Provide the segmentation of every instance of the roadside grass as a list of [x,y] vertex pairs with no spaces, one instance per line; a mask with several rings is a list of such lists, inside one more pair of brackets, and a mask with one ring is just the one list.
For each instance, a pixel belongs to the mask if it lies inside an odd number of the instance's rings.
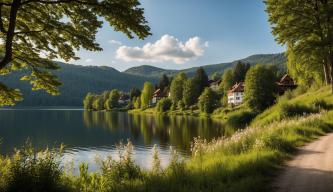
[[[330,93],[329,88],[325,87],[318,90],[299,95],[285,100],[281,99],[277,104],[256,117],[251,125],[238,131],[230,137],[208,141],[198,138],[193,141],[192,148],[193,156],[187,162],[182,161],[174,150],[172,150],[170,165],[165,169],[159,168],[159,158],[156,154],[153,163],[155,168],[151,170],[142,170],[133,163],[132,154],[133,146],[129,143],[121,148],[121,161],[116,161],[111,158],[101,161],[101,171],[97,173],[87,173],[87,165],[80,165],[80,175],[75,176],[68,174],[59,166],[57,158],[39,158],[34,152],[27,156],[2,157],[0,163],[0,191],[8,191],[13,188],[17,191],[51,191],[60,187],[64,191],[149,191],[159,191],[163,192],[176,191],[225,191],[230,192],[271,191],[270,183],[287,159],[294,155],[298,147],[333,130],[333,110],[329,110],[332,103],[333,97]],[[47,175],[57,174],[56,179],[50,179]],[[32,175],[27,174],[30,170],[34,170]],[[57,154],[47,153],[52,156]],[[25,184],[29,180],[29,185]]]

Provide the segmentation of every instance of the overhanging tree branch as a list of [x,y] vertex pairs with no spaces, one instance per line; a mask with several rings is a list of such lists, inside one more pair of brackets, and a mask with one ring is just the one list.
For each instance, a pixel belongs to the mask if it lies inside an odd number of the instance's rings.
[[0,69],[3,69],[6,65],[12,61],[12,53],[13,47],[12,49],[14,34],[15,30],[17,13],[19,9],[21,2],[21,0],[13,0],[12,7],[11,5],[10,13],[9,24],[6,36],[5,47],[5,54],[4,58],[0,61]]

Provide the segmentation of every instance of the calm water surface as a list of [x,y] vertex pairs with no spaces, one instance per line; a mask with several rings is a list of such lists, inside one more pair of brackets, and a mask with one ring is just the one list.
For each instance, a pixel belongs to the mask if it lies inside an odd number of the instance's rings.
[[169,159],[170,146],[175,147],[185,159],[190,153],[190,144],[194,137],[201,136],[199,137],[210,139],[224,135],[226,132],[221,122],[208,119],[190,117],[174,116],[170,117],[164,116],[158,116],[112,112],[90,112],[79,110],[0,110],[0,138],[2,138],[2,143],[0,147],[0,153],[4,155],[13,154],[13,149],[22,146],[29,137],[35,148],[42,149],[48,146],[58,146],[62,143],[66,145],[63,161],[64,163],[73,161],[75,166],[81,162],[88,162],[90,171],[95,171],[98,167],[95,162],[97,156],[104,158],[111,154],[115,158],[117,153],[115,148],[115,144],[130,139],[134,145],[134,158],[137,164],[144,168],[149,168],[152,157],[152,148],[156,143],[159,148],[162,166],[167,166]]

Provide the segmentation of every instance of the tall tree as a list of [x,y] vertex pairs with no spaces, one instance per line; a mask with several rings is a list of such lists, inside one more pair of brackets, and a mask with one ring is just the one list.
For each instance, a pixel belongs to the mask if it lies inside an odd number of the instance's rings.
[[83,102],[84,109],[90,110],[93,109],[93,104],[95,97],[95,95],[89,92],[86,96]]
[[206,113],[208,114],[213,112],[218,106],[219,102],[219,98],[216,92],[215,92],[210,88],[205,88],[204,92],[200,95],[198,103],[199,108],[201,112]]
[[201,68],[198,68],[196,72],[195,79],[197,80],[198,86],[199,96],[202,93],[205,88],[209,86],[208,77],[204,69],[202,68],[204,67],[199,67]]
[[115,89],[111,91],[109,95],[109,98],[105,101],[104,108],[108,110],[110,110],[118,107],[119,105],[119,101],[118,103],[120,96],[120,94],[118,90]]
[[160,91],[165,91],[169,86],[170,85],[170,81],[167,75],[163,74],[159,82],[158,87],[162,90]]
[[222,86],[222,88],[225,94],[235,83],[233,71],[233,69],[229,68],[230,69],[225,70],[222,77],[222,81],[220,86]]
[[94,100],[92,105],[94,110],[98,111],[106,109],[104,108],[104,104],[103,97],[100,95],[98,95],[94,97]]
[[234,82],[244,82],[246,73],[249,69],[250,68],[250,64],[248,63],[244,63],[240,61],[239,60],[234,68],[233,73]]
[[154,85],[149,82],[145,82],[144,85],[141,95],[141,108],[144,109],[149,107],[151,103],[151,100],[153,96],[154,90]]
[[[58,69],[58,65],[50,60],[56,59],[62,59],[66,61],[78,58],[74,52],[81,49],[86,49],[90,51],[101,51],[102,49],[95,39],[98,28],[101,28],[103,24],[102,19],[106,21],[117,31],[125,33],[129,38],[133,38],[135,33],[141,40],[151,34],[150,30],[144,17],[144,11],[138,0],[124,0],[120,1],[116,0],[2,0],[0,3],[0,41],[4,43],[0,47],[0,53],[4,55],[0,57],[0,75],[8,74],[14,70],[23,69],[31,73],[21,78],[30,82],[33,90],[38,90],[42,89],[53,95],[59,94],[58,88],[61,84],[55,75],[49,71]],[[22,98],[19,90],[10,88],[0,82],[0,106],[5,105],[11,105]]]
[[173,102],[176,106],[181,99],[182,101],[183,95],[183,88],[187,78],[185,73],[180,73],[176,75],[176,76],[172,81],[170,87],[170,93],[172,102]]
[[197,102],[199,90],[198,82],[196,78],[192,78],[190,79],[189,79],[185,82],[183,90],[183,101],[186,106],[187,107],[188,107],[195,104]]
[[276,79],[274,71],[269,67],[262,65],[257,65],[255,66],[250,68],[246,75],[245,82],[245,89],[244,96],[245,94],[245,99],[251,109],[255,111],[262,111],[274,103],[277,94],[277,90]]
[[134,98],[140,97],[141,93],[141,89],[140,91],[139,89],[134,87],[135,88],[132,88],[130,92],[130,96],[132,103],[134,100]]
[[[269,16],[269,20],[272,25],[273,33],[276,37],[277,42],[283,45],[287,45],[288,49],[292,49],[292,53],[297,55],[306,57],[310,54],[312,57],[316,57],[315,60],[320,62],[301,62],[302,65],[316,65],[320,64],[327,84],[331,83],[333,92],[333,13],[333,0],[312,0],[308,1],[300,0],[290,0],[286,1],[282,0],[266,0],[265,3],[267,7],[267,12]],[[305,66],[303,70],[311,70],[312,67]]]

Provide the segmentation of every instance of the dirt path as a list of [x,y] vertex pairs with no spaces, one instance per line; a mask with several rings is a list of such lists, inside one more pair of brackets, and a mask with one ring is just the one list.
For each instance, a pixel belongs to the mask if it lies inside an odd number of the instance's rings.
[[333,133],[327,135],[322,137],[315,141],[301,148],[299,153],[294,159],[287,163],[287,167],[277,179],[273,187],[279,192],[333,192]]

